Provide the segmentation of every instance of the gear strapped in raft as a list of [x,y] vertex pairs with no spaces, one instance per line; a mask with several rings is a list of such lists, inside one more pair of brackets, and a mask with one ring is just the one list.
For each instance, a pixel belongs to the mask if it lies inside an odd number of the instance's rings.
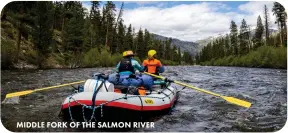
[[[83,86],[78,87],[78,90],[78,92],[66,98],[62,105],[61,114],[65,116],[72,121],[78,120],[79,121],[96,121],[103,118],[109,117],[111,114],[110,112],[114,110],[120,110],[124,109],[128,112],[132,112],[127,114],[128,116],[132,116],[133,112],[137,112],[141,113],[150,112],[171,110],[178,98],[178,94],[176,88],[170,86],[170,83],[164,81],[164,88],[161,88],[161,85],[152,85],[151,91],[144,91],[142,86],[138,87],[134,86],[123,86],[118,89],[119,85],[115,85],[105,79],[101,78],[100,74],[92,79],[88,79]],[[130,94],[134,91],[131,89],[138,89],[139,94]],[[120,92],[116,92],[117,89],[124,90],[122,89],[127,89],[126,93]],[[117,114],[116,118],[120,117],[119,111],[112,114]],[[79,90],[83,90],[81,93]],[[83,118],[79,118],[80,115]],[[77,116],[78,118],[73,119]]]

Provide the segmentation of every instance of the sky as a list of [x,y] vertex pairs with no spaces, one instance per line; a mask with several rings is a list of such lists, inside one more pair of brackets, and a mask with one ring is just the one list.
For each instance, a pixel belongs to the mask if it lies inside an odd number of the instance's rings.
[[[223,34],[229,33],[229,29],[231,21],[235,21],[238,27],[239,28],[243,19],[245,19],[248,25],[253,29],[256,27],[257,19],[259,14],[264,22],[264,5],[267,5],[269,13],[270,28],[277,29],[277,27],[274,22],[275,22],[275,15],[274,17],[272,11],[273,2],[265,1],[212,1],[214,2],[189,1],[125,1],[124,4],[123,16],[124,24],[128,26],[130,24],[134,27],[137,32],[139,28],[143,29],[147,29],[149,32],[157,34],[168,37],[176,38],[185,41],[195,41],[203,39],[214,36],[225,35]],[[89,1],[82,1],[83,6],[90,10],[91,6]],[[118,13],[121,6],[122,1],[115,1],[116,8]],[[106,2],[101,2],[102,7]]]

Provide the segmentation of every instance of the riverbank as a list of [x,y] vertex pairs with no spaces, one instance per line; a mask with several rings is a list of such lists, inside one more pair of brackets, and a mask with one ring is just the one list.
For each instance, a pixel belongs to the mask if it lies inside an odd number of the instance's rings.
[[268,68],[287,69],[287,48],[285,47],[275,47],[267,46],[263,46],[258,48],[254,51],[252,51],[245,55],[241,56],[232,56],[232,55],[227,57],[221,58],[216,59],[214,58],[209,61],[202,62],[199,64],[206,66],[232,66],[243,67]]
[[[65,68],[63,69],[72,68],[81,68],[104,67],[115,67],[122,58],[122,54],[116,53],[112,54],[107,48],[93,48],[86,52],[74,55],[65,53],[53,53],[49,54],[46,58],[40,58],[37,51],[33,50],[31,42],[28,41],[24,42],[23,49],[20,53],[18,60],[16,59],[15,52],[16,50],[15,41],[4,37],[1,40],[1,70],[18,69],[46,69]],[[175,66],[176,65],[189,65],[183,61],[176,61],[160,59],[163,65]],[[133,58],[138,61],[142,65],[142,60],[137,56]]]
[[[48,66],[44,66],[40,68],[40,67],[34,64],[30,64],[26,62],[21,61],[19,62],[14,64],[14,63],[9,66],[10,67],[2,66],[1,70],[35,70],[39,69],[43,70],[52,69],[69,69],[86,68],[95,68],[112,67],[116,67],[116,66],[118,62],[114,62],[116,63],[111,65],[105,66],[98,65],[96,66],[75,66],[69,65],[71,66],[56,64],[52,64]],[[193,66],[194,65],[184,64],[179,64],[176,62],[167,60],[163,60],[162,63],[165,66],[181,66],[185,65],[189,66]],[[141,65],[141,61],[137,61],[140,63]],[[198,66],[200,65],[196,65],[194,66]],[[139,60],[138,58],[137,60]]]

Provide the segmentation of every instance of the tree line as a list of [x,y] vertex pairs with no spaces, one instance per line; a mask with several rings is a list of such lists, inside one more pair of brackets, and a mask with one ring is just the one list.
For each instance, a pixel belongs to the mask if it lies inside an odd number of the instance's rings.
[[122,18],[123,10],[123,2],[119,15],[116,15],[116,6],[113,2],[108,1],[101,7],[99,1],[91,1],[91,7],[90,12],[82,6],[82,3],[78,1],[58,1],[52,2],[46,1],[30,2],[18,1],[9,3],[5,6],[1,14],[1,26],[3,30],[2,35],[6,37],[1,38],[2,44],[1,49],[2,68],[8,68],[20,62],[26,62],[37,65],[40,68],[60,66],[75,67],[115,66],[121,58],[121,53],[126,50],[133,50],[137,55],[136,59],[140,61],[146,58],[149,49],[154,49],[158,52],[157,57],[161,60],[163,60],[163,64],[173,65],[180,64],[189,64],[193,63],[193,59],[187,51],[183,52],[175,46],[172,46],[170,38],[164,41],[154,39],[152,34],[146,29],[141,28],[137,32],[131,25],[125,26]]
[[254,35],[251,33],[251,29],[244,19],[242,20],[239,31],[236,24],[232,19],[230,26],[230,33],[216,39],[207,44],[196,57],[196,62],[203,65],[214,65],[235,66],[258,67],[268,67],[283,68],[287,68],[286,60],[287,38],[287,27],[286,22],[287,18],[287,14],[284,7],[278,2],[274,2],[273,8],[272,10],[273,14],[276,18],[276,22],[275,22],[278,26],[278,32],[270,34],[270,22],[269,18],[268,9],[266,5],[264,7],[264,25],[262,19],[259,14],[257,20],[257,24]]

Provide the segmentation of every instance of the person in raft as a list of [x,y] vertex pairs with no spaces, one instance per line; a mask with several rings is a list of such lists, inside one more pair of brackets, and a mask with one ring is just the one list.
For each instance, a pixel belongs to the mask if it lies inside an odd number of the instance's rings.
[[157,60],[155,56],[157,52],[154,50],[149,50],[148,53],[148,59],[144,60],[143,62],[144,70],[149,73],[157,75],[159,75],[159,73],[163,73],[165,71],[164,67],[159,60]]
[[124,51],[123,54],[123,59],[117,64],[116,68],[120,75],[128,75],[135,74],[135,70],[137,70],[141,72],[143,72],[144,69],[143,68],[134,58],[134,53],[131,51]]
[[111,82],[116,85],[123,85],[128,87],[129,86],[139,87],[143,86],[146,89],[151,89],[153,85],[153,78],[147,75],[141,74],[135,74],[136,69],[137,70],[141,72],[144,72],[144,67],[141,66],[134,58],[134,53],[131,51],[127,51],[123,52],[123,59],[117,64],[116,69],[118,73],[109,75],[109,77],[108,81]]

